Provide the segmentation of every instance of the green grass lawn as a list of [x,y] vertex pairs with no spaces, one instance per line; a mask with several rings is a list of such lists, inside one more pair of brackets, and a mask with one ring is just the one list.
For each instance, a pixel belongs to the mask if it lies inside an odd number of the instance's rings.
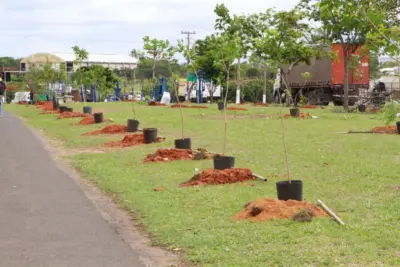
[[[179,184],[191,178],[195,168],[203,169],[212,168],[212,161],[174,162],[159,164],[142,164],[143,157],[157,149],[172,147],[174,138],[180,138],[180,120],[179,109],[160,107],[150,107],[136,104],[136,112],[142,127],[158,127],[159,135],[167,138],[165,143],[109,151],[103,154],[80,154],[72,157],[73,165],[87,178],[96,182],[104,192],[115,194],[123,207],[135,213],[154,238],[154,244],[168,245],[185,251],[185,260],[200,266],[340,266],[400,266],[400,192],[393,189],[395,185],[400,185],[400,137],[393,135],[354,134],[344,135],[335,133],[351,130],[367,130],[383,124],[377,115],[332,113],[329,109],[306,110],[320,118],[303,120],[291,119],[285,120],[286,135],[292,179],[303,179],[305,200],[315,203],[320,198],[345,221],[346,226],[342,227],[329,218],[314,219],[312,223],[301,223],[284,220],[256,223],[235,221],[230,218],[240,211],[247,202],[263,197],[276,198],[275,182],[282,179],[275,176],[285,174],[285,169],[280,120],[272,117],[279,113],[279,108],[248,107],[249,111],[229,112],[227,155],[236,156],[236,167],[246,167],[269,179],[267,183],[257,182],[255,187],[239,185],[212,186],[197,188],[178,188]],[[98,129],[103,126],[71,126],[77,119],[57,120],[55,115],[39,115],[35,108],[7,104],[6,109],[27,119],[27,123],[45,131],[46,135],[62,140],[66,148],[97,148],[109,140],[122,139],[122,135],[109,137],[84,137],[80,134]],[[192,139],[193,148],[201,147],[213,152],[221,152],[223,136],[223,118],[214,104],[208,110],[198,109],[184,109],[185,134]],[[92,105],[94,111],[101,110],[116,123],[124,124],[131,115],[131,103],[97,103]],[[165,191],[153,192],[154,187],[163,187]],[[81,104],[71,104],[77,110],[81,109]],[[256,116],[258,114],[271,115],[271,117]]]

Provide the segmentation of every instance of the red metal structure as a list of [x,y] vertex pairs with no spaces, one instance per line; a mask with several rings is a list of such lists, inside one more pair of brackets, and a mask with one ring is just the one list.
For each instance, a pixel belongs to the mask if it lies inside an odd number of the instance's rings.
[[[332,46],[324,48],[324,52],[333,51],[337,52],[337,60],[333,60],[327,55],[320,59],[312,59],[310,64],[302,63],[293,66],[288,74],[289,65],[285,65],[282,69],[285,74],[286,80],[296,101],[298,102],[301,94],[308,98],[308,104],[317,105],[328,105],[331,100],[336,105],[343,105],[344,93],[344,80],[345,76],[344,53],[341,44],[332,44]],[[354,68],[349,71],[349,105],[353,105],[360,97],[360,89],[369,89],[369,53],[364,51],[361,44],[351,50],[351,54],[359,56],[359,61],[360,65]],[[310,73],[309,77],[305,79],[302,74],[306,72]],[[281,90],[284,90],[284,83],[281,82]]]

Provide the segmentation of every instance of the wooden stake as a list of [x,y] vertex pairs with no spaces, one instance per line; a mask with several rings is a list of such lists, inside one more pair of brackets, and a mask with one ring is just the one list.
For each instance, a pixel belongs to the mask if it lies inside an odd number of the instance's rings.
[[318,200],[318,204],[330,215],[331,215],[339,224],[344,225],[346,224],[334,213],[320,200]]
[[266,182],[267,180],[268,182],[267,178],[265,178],[257,174],[253,173],[252,174],[253,176],[261,180]]

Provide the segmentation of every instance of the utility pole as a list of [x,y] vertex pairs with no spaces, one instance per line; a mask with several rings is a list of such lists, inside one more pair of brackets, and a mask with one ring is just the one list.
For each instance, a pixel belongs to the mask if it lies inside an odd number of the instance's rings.
[[[187,36],[187,51],[189,51],[190,47],[190,36],[196,34],[196,32],[195,31],[189,32],[191,31],[181,31],[181,35],[182,34]],[[190,100],[190,93],[192,92],[189,92],[189,69],[190,59],[188,54],[187,59],[187,91],[188,97],[187,95],[187,100]],[[179,93],[178,96],[176,97],[179,97]]]

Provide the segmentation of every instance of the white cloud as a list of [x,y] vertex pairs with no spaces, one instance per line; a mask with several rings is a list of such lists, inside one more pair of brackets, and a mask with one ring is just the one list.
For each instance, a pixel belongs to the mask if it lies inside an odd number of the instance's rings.
[[0,30],[3,34],[1,56],[7,55],[23,57],[35,52],[48,51],[69,52],[74,44],[90,48],[90,52],[97,53],[112,53],[127,54],[133,48],[140,48],[142,44],[142,37],[146,35],[156,38],[168,39],[174,41],[182,37],[181,30],[197,30],[196,38],[201,38],[213,31],[215,17],[214,10],[216,4],[223,3],[234,13],[242,13],[247,14],[261,11],[267,8],[275,6],[281,9],[287,9],[294,5],[297,0],[248,0],[244,1],[232,0],[141,0],[63,0],[56,1],[45,0],[2,0],[2,16],[0,16]]

